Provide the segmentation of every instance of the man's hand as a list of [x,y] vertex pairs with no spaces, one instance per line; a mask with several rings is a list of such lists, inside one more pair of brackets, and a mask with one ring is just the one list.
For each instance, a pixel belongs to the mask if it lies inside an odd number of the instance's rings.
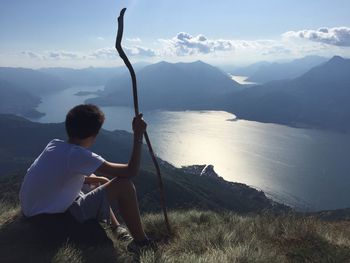
[[109,182],[110,180],[108,178],[100,176],[97,176],[97,178],[98,178],[101,185]]
[[110,180],[108,178],[100,176],[97,176],[93,174],[89,176],[86,176],[85,179],[85,183],[94,185],[102,185],[109,182]]
[[133,177],[137,175],[139,171],[140,165],[141,156],[142,140],[143,134],[145,133],[147,125],[145,121],[142,118],[143,114],[140,114],[134,118],[132,122],[132,126],[134,133],[134,141],[132,153],[128,164],[113,163],[105,161],[96,171],[98,173],[106,176],[113,177]]
[[133,121],[132,122],[132,128],[134,132],[134,135],[138,138],[142,138],[143,134],[146,130],[147,126],[146,122],[143,119],[143,114],[139,114],[138,116],[134,117]]

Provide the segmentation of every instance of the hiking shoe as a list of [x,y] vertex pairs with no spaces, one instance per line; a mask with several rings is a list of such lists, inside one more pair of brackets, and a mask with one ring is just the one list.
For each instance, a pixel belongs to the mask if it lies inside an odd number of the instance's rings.
[[116,237],[118,240],[125,241],[131,241],[133,239],[126,228],[120,225],[119,225],[115,227],[111,227],[112,232]]
[[143,241],[136,241],[134,240],[130,242],[127,246],[127,250],[131,253],[133,253],[139,255],[143,252],[149,250],[154,250],[154,252],[157,248],[156,243],[152,240],[148,238],[147,238]]

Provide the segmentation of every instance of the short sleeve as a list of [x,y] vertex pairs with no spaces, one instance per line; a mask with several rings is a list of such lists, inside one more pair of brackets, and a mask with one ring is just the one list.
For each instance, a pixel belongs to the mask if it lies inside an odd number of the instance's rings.
[[106,160],[100,156],[88,150],[81,147],[77,147],[72,150],[72,151],[69,157],[68,164],[70,171],[77,174],[89,175],[95,172],[100,165],[101,167],[102,163]]

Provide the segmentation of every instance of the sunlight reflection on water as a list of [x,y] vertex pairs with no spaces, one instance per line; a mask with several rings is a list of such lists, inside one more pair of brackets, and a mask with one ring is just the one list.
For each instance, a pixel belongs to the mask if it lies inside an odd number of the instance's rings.
[[[232,114],[221,111],[184,111],[180,112],[158,111],[151,111],[144,114],[148,124],[148,129],[151,141],[158,156],[176,166],[198,164],[213,164],[217,173],[227,180],[244,183],[263,190],[275,198],[310,209],[326,209],[346,207],[350,207],[350,178],[347,173],[350,169],[350,163],[347,158],[350,154],[350,135],[331,132],[307,129],[298,129],[285,126],[241,120],[229,121],[236,117]],[[79,88],[44,99],[38,110],[48,113],[40,122],[55,122],[64,121],[64,117],[68,109],[74,105],[82,102],[86,97],[72,96]],[[110,130],[119,129],[131,131],[131,121],[134,115],[132,108],[122,107],[102,107],[107,119],[104,128]],[[88,90],[84,88],[79,90]]]

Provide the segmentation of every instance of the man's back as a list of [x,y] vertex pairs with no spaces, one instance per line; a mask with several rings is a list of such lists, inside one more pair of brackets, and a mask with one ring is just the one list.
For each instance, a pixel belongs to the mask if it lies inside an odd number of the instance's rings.
[[28,170],[21,187],[20,194],[20,201],[23,213],[27,216],[31,216],[43,213],[62,213],[69,207],[78,195],[84,181],[84,176],[92,173],[104,162],[103,158],[82,147],[62,141],[62,140],[55,139],[50,142]]

